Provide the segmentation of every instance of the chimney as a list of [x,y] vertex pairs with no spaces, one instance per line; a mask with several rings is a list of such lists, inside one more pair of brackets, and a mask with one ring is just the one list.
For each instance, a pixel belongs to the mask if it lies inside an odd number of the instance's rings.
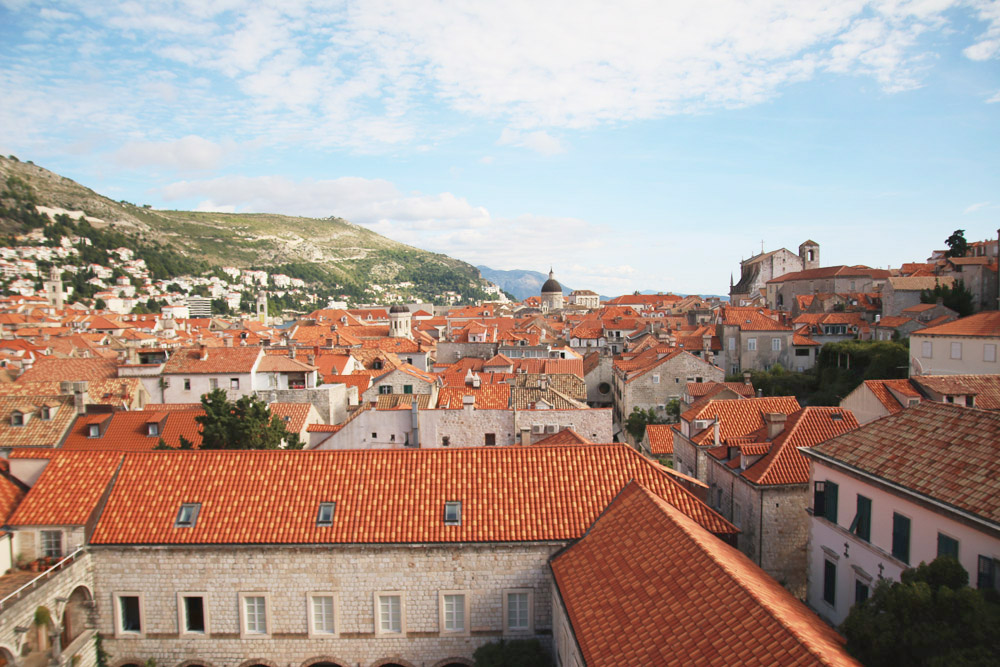
[[751,372],[747,371],[743,373],[743,380],[745,385],[750,386],[751,384]]
[[539,389],[542,391],[546,391],[548,388],[548,381],[547,377],[542,376],[539,380]]
[[86,414],[86,407],[89,402],[88,385],[90,384],[86,381],[73,382],[74,406],[75,410],[78,415],[82,415]]
[[288,354],[289,358],[294,360],[296,357],[296,349],[294,346],[290,346]]
[[713,435],[714,445],[718,446],[720,443],[720,422],[717,416],[713,425]]
[[314,353],[311,353],[307,355],[307,363],[312,366],[315,366],[316,356]]
[[226,337],[222,340],[224,340],[224,346],[230,349],[233,345],[233,341],[231,337]]
[[411,405],[411,428],[412,438],[409,445],[420,448],[419,433],[419,421],[418,402],[414,400]]
[[73,393],[74,389],[74,383],[69,381],[61,381],[59,384],[60,390],[60,394],[68,395]]
[[199,359],[203,361],[208,360],[208,350],[206,345],[202,343],[199,346]]
[[529,446],[531,443],[531,431],[529,427],[521,427],[520,430],[519,444],[522,446]]
[[334,339],[331,337],[329,337],[325,339],[325,343],[326,347],[331,348],[335,347],[334,346]]
[[481,386],[481,380],[480,376],[477,375],[479,374],[473,374],[472,385],[473,388],[479,389]]
[[462,399],[463,406],[463,410],[467,413],[473,412],[475,405],[475,397],[470,395],[464,395]]
[[784,413],[767,413],[762,416],[767,427],[767,439],[772,440],[779,435],[784,430],[787,417]]

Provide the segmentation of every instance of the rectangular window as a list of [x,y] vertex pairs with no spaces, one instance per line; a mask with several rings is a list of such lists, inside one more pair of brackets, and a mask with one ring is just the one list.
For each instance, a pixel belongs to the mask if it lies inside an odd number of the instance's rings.
[[660,382],[660,378],[659,374],[653,374],[652,377],[652,383],[655,384],[659,384]]
[[239,382],[239,378],[231,378],[230,381],[230,389],[233,390],[239,390],[240,386]]
[[911,522],[909,518],[896,513],[893,513],[892,556],[909,565],[910,551],[910,530]]
[[331,526],[333,521],[335,511],[336,503],[332,502],[320,502],[318,510],[316,524],[318,526]]
[[923,341],[921,349],[921,356],[924,358],[932,358],[933,345],[932,341]]
[[983,361],[988,362],[996,362],[997,358],[997,346],[994,344],[984,344],[984,350]]
[[854,604],[860,604],[869,598],[870,591],[868,583],[856,578],[855,583],[855,599]]
[[819,481],[814,483],[814,495],[813,512],[815,516],[821,516],[834,523],[837,522],[838,484],[828,481]]
[[962,357],[962,342],[952,342],[950,345],[950,358],[953,359],[960,360]]
[[441,592],[439,601],[442,615],[440,622],[441,632],[451,634],[463,634],[467,632],[467,612],[466,608],[467,596],[463,593]]
[[781,338],[772,338],[771,345],[773,351],[781,351]]
[[62,531],[57,530],[53,531],[42,530],[41,533],[41,554],[43,557],[58,558],[62,557],[63,553],[62,542]]
[[1000,561],[989,556],[979,555],[978,559],[977,578],[977,588],[982,589],[992,589],[996,590],[1000,589],[1000,577],[997,576],[1000,571]]
[[176,518],[175,527],[195,527],[200,509],[201,503],[186,503],[181,505]]
[[735,351],[736,342],[736,338],[729,338],[728,341],[728,349],[731,351]]
[[88,427],[88,438],[95,438],[100,437],[100,428],[99,424],[89,424]]
[[823,595],[823,600],[832,606],[835,606],[836,594],[836,563],[829,560],[824,560],[824,572]]
[[757,341],[756,338],[747,338],[747,351],[756,351],[757,347],[756,346]]
[[462,505],[461,501],[447,501],[445,505],[444,521],[445,525],[461,525],[461,515]]
[[210,378],[209,381],[210,389],[214,390],[219,388],[218,379],[216,378]]
[[496,446],[496,433],[486,433],[484,437],[484,442],[485,446]]
[[113,594],[113,609],[116,637],[142,637],[144,625],[143,621],[142,596],[140,592],[118,592]]
[[191,382],[190,378],[184,378],[183,383],[183,389],[187,391],[191,389]]
[[734,502],[733,509],[733,524],[739,529],[742,525],[742,508],[740,504]]
[[856,514],[850,526],[850,531],[865,541],[870,541],[871,513],[871,499],[858,494]]
[[403,393],[406,394],[413,394],[413,386],[408,384],[403,386]]
[[263,636],[268,634],[267,613],[267,596],[259,594],[241,594],[243,618],[243,636]]
[[322,636],[329,637],[337,634],[336,623],[337,595],[332,592],[317,592],[309,594],[309,610],[310,618],[309,633],[311,637]]
[[208,622],[206,604],[207,593],[182,592],[178,594],[179,626],[182,634],[208,634]]
[[941,533],[938,533],[937,544],[937,556],[941,556],[945,555],[953,557],[957,560],[959,557],[959,541]]
[[504,608],[503,612],[505,625],[504,633],[531,633],[533,625],[532,620],[532,604],[533,592],[529,589],[515,589],[504,592]]
[[379,388],[379,395],[388,395],[392,394],[392,385],[380,385]]
[[159,436],[159,423],[152,422],[147,424],[147,436]]
[[376,593],[377,620],[377,634],[401,634],[403,630],[403,604],[402,595],[398,593]]

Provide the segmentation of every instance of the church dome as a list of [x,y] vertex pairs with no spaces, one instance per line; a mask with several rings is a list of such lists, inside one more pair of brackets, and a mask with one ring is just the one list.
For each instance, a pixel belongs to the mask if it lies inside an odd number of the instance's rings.
[[562,293],[562,287],[559,282],[554,279],[554,272],[550,269],[548,280],[542,285],[541,294]]
[[391,307],[389,311],[390,314],[405,313],[409,313],[408,309],[405,305],[396,304]]

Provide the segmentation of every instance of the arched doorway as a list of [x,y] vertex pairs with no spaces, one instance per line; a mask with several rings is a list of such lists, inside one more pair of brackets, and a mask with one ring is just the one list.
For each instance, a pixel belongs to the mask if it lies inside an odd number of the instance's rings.
[[12,666],[15,664],[14,655],[9,651],[6,648],[0,647],[0,667]]
[[90,592],[85,586],[79,586],[70,594],[64,609],[62,619],[61,647],[65,650],[70,644],[86,630],[89,624],[89,612],[92,605],[92,597]]

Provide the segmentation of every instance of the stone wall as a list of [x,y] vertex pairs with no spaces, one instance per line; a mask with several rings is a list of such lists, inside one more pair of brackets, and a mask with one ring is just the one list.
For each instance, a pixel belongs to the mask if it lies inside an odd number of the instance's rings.
[[477,358],[485,360],[489,360],[496,355],[497,347],[497,343],[464,343],[438,342],[436,349],[436,363],[443,364],[451,364],[462,358]]
[[260,390],[256,392],[258,397],[269,402],[308,403],[312,403],[326,424],[340,424],[346,419],[348,402],[346,385],[340,384],[333,384],[307,389],[287,389],[283,390],[275,389]]
[[696,382],[700,377],[703,382],[723,382],[725,374],[722,369],[706,362],[690,354],[680,354],[628,382],[623,381],[621,372],[615,372],[615,380],[621,397],[620,405],[616,406],[619,423],[623,423],[636,406],[644,410],[654,408],[660,418],[666,418],[666,412],[658,406],[665,406],[672,399],[680,399],[684,392],[687,382]]
[[[551,648],[552,618],[548,558],[566,543],[493,544],[302,547],[93,547],[94,581],[98,595],[98,629],[105,638],[105,648],[118,659],[129,657],[142,663],[152,657],[160,665],[175,665],[193,657],[214,667],[234,667],[249,659],[295,665],[318,656],[332,656],[345,665],[369,665],[392,656],[416,665],[432,665],[449,657],[470,660],[476,647],[503,637],[503,590],[534,589],[534,636]],[[308,631],[307,593],[331,590],[339,595],[339,608],[335,610],[338,634],[332,638],[309,638]],[[116,638],[111,609],[114,592],[133,591],[141,593],[145,626],[141,637]],[[268,593],[268,637],[240,640],[239,595],[242,591]],[[177,592],[207,591],[208,631],[206,636],[179,635]],[[468,636],[442,636],[439,618],[439,591],[464,591],[469,598]],[[403,598],[403,636],[376,635],[375,592],[400,591]]]

